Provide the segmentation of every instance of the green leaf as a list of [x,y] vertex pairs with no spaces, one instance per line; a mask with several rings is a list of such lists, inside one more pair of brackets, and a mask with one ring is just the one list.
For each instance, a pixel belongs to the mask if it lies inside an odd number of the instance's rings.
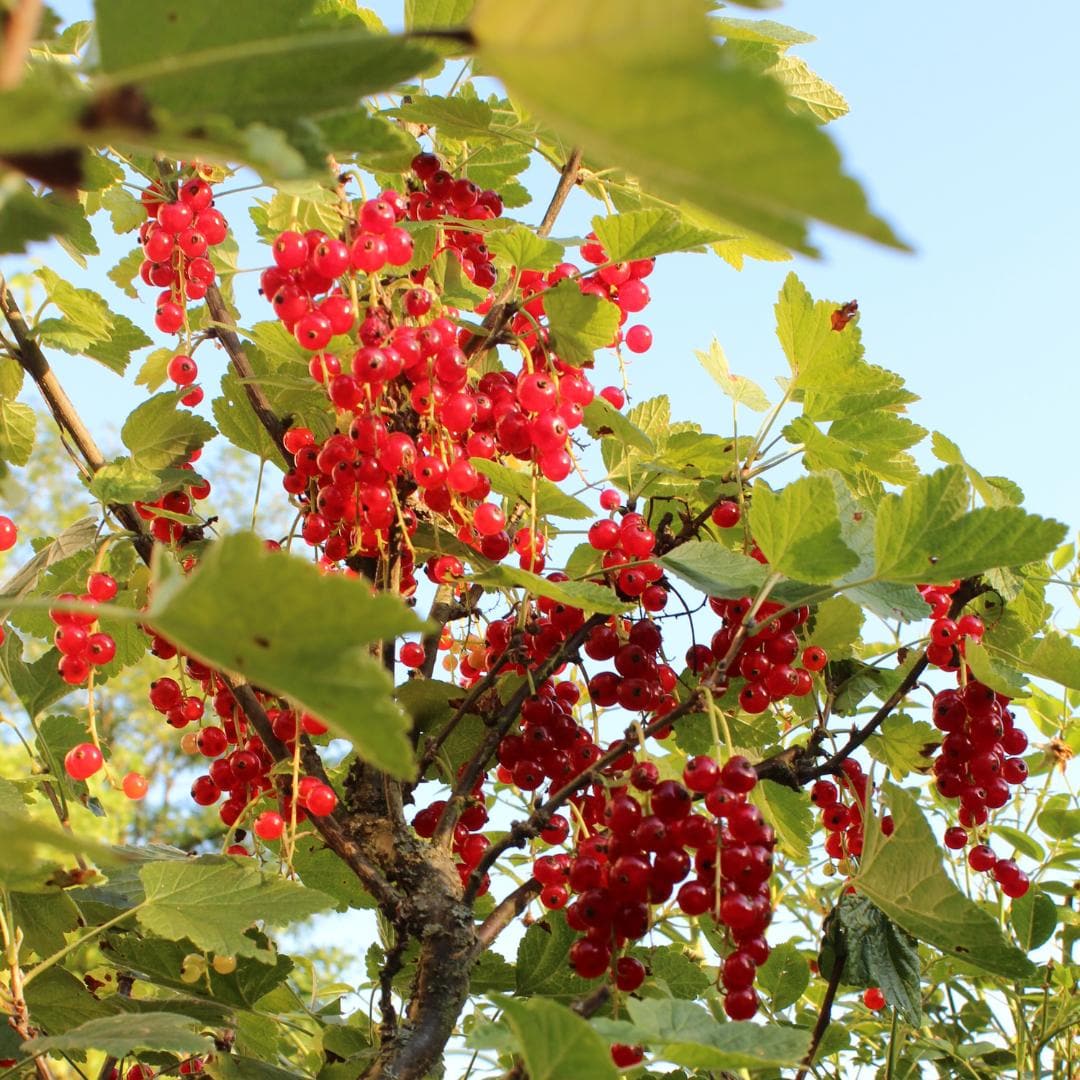
[[783,56],[765,70],[779,81],[788,94],[789,106],[798,113],[805,113],[819,123],[826,123],[849,113],[849,105],[841,93],[833,86],[816,73],[799,57]]
[[286,696],[324,720],[339,735],[350,740],[361,758],[398,777],[412,776],[413,764],[407,717],[392,698],[392,681],[380,663],[370,655],[370,644],[422,629],[424,625],[397,597],[389,594],[371,595],[365,581],[322,575],[314,565],[281,552],[269,552],[255,534],[233,534],[211,545],[190,578],[158,579],[148,620],[179,647],[210,664],[239,673],[261,687]]
[[592,219],[593,229],[609,260],[615,262],[643,259],[667,253],[697,249],[720,238],[720,234],[711,229],[696,225],[678,215],[675,211],[661,208],[652,208],[605,216],[597,216]]
[[121,235],[139,227],[146,219],[146,213],[141,201],[124,188],[118,185],[106,189],[101,197],[101,205],[109,214],[114,232]]
[[762,565],[747,555],[733,551],[720,543],[712,541],[691,540],[658,559],[664,567],[689,584],[710,596],[732,599],[754,594],[764,582],[767,572]]
[[225,955],[256,955],[263,952],[245,932],[257,919],[275,926],[284,926],[333,907],[333,900],[321,892],[284,880],[276,874],[264,874],[249,862],[221,856],[203,856],[188,860],[152,861],[140,867],[139,876],[145,891],[145,904],[137,909],[137,920],[147,931],[172,941],[186,938],[204,952]]
[[[920,983],[921,969],[917,941],[891,922],[876,906],[863,896],[843,894],[833,915],[830,933],[836,933],[845,956],[842,980],[845,984],[860,987],[877,987],[882,990],[889,1005],[897,1009],[906,1021],[916,1027],[922,1024]],[[830,975],[835,958],[833,954],[830,963],[822,965],[824,975]]]
[[[901,245],[889,227],[871,213],[859,185],[843,175],[838,151],[812,119],[792,113],[785,89],[772,77],[742,65],[714,41],[703,6],[694,0],[657,4],[644,0],[593,0],[587,5],[568,0],[521,0],[510,9],[500,0],[478,0],[471,24],[483,68],[504,80],[513,95],[569,143],[582,145],[590,158],[625,167],[653,192],[674,202],[685,200],[788,246],[808,251],[805,218],[816,218],[891,245]],[[656,101],[664,101],[663,123],[656,123]]]
[[355,158],[367,169],[388,172],[404,172],[409,168],[411,160],[419,150],[419,144],[409,133],[379,116],[373,116],[358,108],[354,107],[342,112],[321,117],[317,122],[322,141],[330,152]]
[[1040,843],[1027,833],[1015,828],[995,822],[993,828],[995,834],[1010,844],[1018,851],[1039,863],[1043,863],[1047,859],[1046,851]]
[[613,1040],[648,1044],[665,1061],[697,1070],[773,1069],[797,1066],[805,1055],[809,1044],[809,1031],[777,1025],[760,1025],[748,1022],[719,1023],[707,1010],[693,1002],[662,998],[640,999],[627,998],[625,1003],[630,1022],[594,1021],[594,1026]]
[[873,758],[886,766],[895,779],[900,780],[912,772],[926,773],[932,765],[934,750],[941,744],[942,734],[931,724],[924,721],[915,721],[905,713],[894,713],[886,718],[879,730],[867,740],[866,748]]
[[582,293],[576,282],[564,278],[544,295],[544,309],[547,315],[554,349],[565,362],[578,366],[589,363],[597,350],[612,345],[619,328],[619,309],[615,304],[598,296]]
[[454,97],[443,97],[432,95],[414,95],[412,100],[393,110],[391,115],[410,123],[434,126],[440,135],[462,140],[489,139],[497,135],[491,131],[493,116],[492,107],[478,98]]
[[751,799],[759,808],[775,830],[783,852],[797,862],[804,863],[809,860],[809,841],[814,829],[814,822],[808,795],[766,779],[760,781],[751,793]]
[[36,419],[32,408],[25,404],[5,398],[0,398],[0,458],[18,466],[24,466],[29,462],[33,449],[35,438]]
[[0,619],[7,618],[10,603],[27,594],[35,588],[41,576],[54,565],[96,546],[99,530],[99,520],[95,517],[84,517],[75,522],[41,547],[34,556],[0,587]]
[[975,491],[988,506],[1017,505],[1023,501],[1023,494],[1015,484],[1000,477],[985,477],[971,466],[965,459],[959,447],[939,432],[933,432],[931,442],[932,453],[943,463],[963,466],[968,479]]
[[772,1008],[778,1010],[785,1009],[799,1001],[809,984],[810,970],[806,957],[791,942],[784,942],[773,948],[765,964],[758,969],[756,981],[770,996]]
[[655,454],[655,444],[651,438],[605,399],[598,396],[584,408],[584,421],[586,428],[594,438],[612,437],[627,448],[636,448],[649,455]]
[[650,980],[662,982],[664,988],[674,997],[689,1000],[697,1000],[705,992],[711,981],[700,960],[691,956],[679,945],[671,945],[633,951],[635,955],[644,963],[649,972]]
[[485,240],[490,251],[503,258],[509,265],[521,269],[549,270],[562,261],[564,254],[564,247],[555,241],[540,236],[531,229],[521,225],[515,225],[509,229],[490,233]]
[[183,1054],[202,1054],[212,1047],[211,1039],[199,1033],[199,1023],[192,1018],[169,1012],[144,1012],[135,1014],[128,1013],[90,1020],[59,1035],[33,1039],[23,1043],[23,1053],[30,1054],[64,1053],[74,1050],[98,1050],[120,1059],[136,1050],[167,1051]]
[[535,485],[537,513],[575,520],[587,520],[595,516],[593,510],[579,500],[565,493],[555,484],[541,477],[535,477],[530,473],[516,470],[487,459],[470,458],[474,467],[491,481],[493,490],[500,494],[515,497],[527,506],[531,504]]
[[404,14],[406,28],[411,31],[436,28],[457,27],[464,25],[473,6],[474,0],[405,0]]
[[1063,539],[1067,528],[1058,522],[1032,515],[1016,507],[982,507],[966,512],[968,489],[963,468],[953,464],[917,480],[900,494],[887,494],[878,506],[875,536],[876,573],[881,579],[919,583],[947,582],[955,578],[971,576],[995,567],[1011,567],[1045,559]]
[[11,892],[8,897],[14,922],[23,935],[24,945],[43,959],[65,947],[65,934],[79,930],[81,917],[79,910],[68,892],[53,889],[47,892]]
[[77,200],[53,193],[43,197],[37,196],[29,186],[9,175],[0,187],[0,254],[23,253],[31,242],[47,240],[51,237],[73,237],[90,228],[81,205]]
[[557,602],[591,613],[618,614],[629,610],[633,604],[620,600],[613,590],[605,586],[586,581],[553,582],[544,577],[519,568],[503,564],[490,564],[472,576],[472,581],[488,587],[513,589],[518,588],[526,590],[534,595],[547,597]]
[[107,337],[115,319],[103,297],[91,290],[76,287],[63,279],[48,267],[41,267],[34,272],[44,287],[48,300],[60,310],[64,320],[54,319],[43,320],[37,324],[36,331],[41,340],[69,351],[80,351],[79,342],[87,344]]
[[542,919],[529,926],[520,942],[515,963],[516,979],[516,991],[519,996],[538,995],[554,998],[570,998],[588,991],[592,984],[574,973],[567,962],[568,950],[578,936],[566,923],[565,916],[557,912],[547,912]]
[[[108,1016],[113,1011],[108,1004],[98,999],[87,989],[79,978],[61,967],[54,967],[46,970],[26,987],[26,1002],[35,1019],[35,1025],[55,1034],[69,1030],[89,1021]],[[82,1060],[86,1056],[77,1051],[67,1051]]]
[[859,564],[858,556],[841,540],[841,528],[833,487],[825,477],[806,476],[775,493],[760,480],[754,485],[749,518],[751,529],[756,541],[768,559],[772,570],[811,583],[831,583]]
[[256,455],[262,460],[275,462],[280,466],[284,465],[280,452],[255,413],[238,376],[231,372],[223,374],[221,382],[222,396],[213,399],[212,408],[215,422],[221,435],[240,449]]
[[106,339],[91,342],[83,351],[85,355],[98,361],[115,373],[123,375],[133,352],[151,344],[151,339],[127,317],[119,314],[112,315],[113,325]]
[[471,311],[487,296],[487,290],[473,284],[463,272],[460,258],[451,250],[442,250],[431,265],[431,277],[443,302],[461,307]]
[[1080,650],[1069,637],[1049,628],[1042,637],[1036,638],[1025,644],[1020,653],[1020,666],[1031,675],[1046,679],[1072,689],[1080,689]]
[[1053,935],[1058,922],[1058,910],[1052,898],[1038,888],[1032,888],[1024,895],[1012,901],[1009,913],[1009,921],[1021,948],[1028,952],[1046,943]]
[[962,894],[943,870],[940,850],[913,794],[888,783],[884,787],[894,822],[894,833],[886,838],[876,826],[866,829],[864,853],[853,884],[858,892],[864,895],[890,919],[913,936],[935,946],[943,952],[989,972],[1009,978],[1024,979],[1033,976],[1034,967],[1026,956],[1006,941],[996,920]]
[[599,1080],[616,1080],[618,1074],[613,1064],[607,1045],[585,1020],[565,1005],[538,996],[522,1002],[510,997],[499,996],[491,1000],[503,1010],[514,1036],[529,1080],[580,1080],[584,1077]]
[[169,491],[191,482],[195,474],[185,470],[173,469],[154,470],[146,468],[130,457],[121,457],[105,465],[95,473],[89,484],[89,492],[104,503],[124,503],[136,500],[152,501]]
[[0,674],[30,716],[35,717],[52,704],[70,692],[71,687],[61,679],[57,670],[59,654],[55,649],[51,649],[35,661],[28,663],[22,659],[23,645],[17,634],[8,629],[4,640],[0,647]]
[[1080,809],[1069,808],[1069,797],[1061,794],[1052,796],[1047,801],[1037,820],[1038,826],[1046,836],[1056,840],[1068,840],[1080,835]]
[[864,620],[864,614],[861,608],[846,596],[835,596],[818,605],[812,617],[812,630],[808,635],[808,642],[823,648],[832,661],[852,654],[854,644],[858,641]]
[[135,463],[147,469],[155,470],[176,466],[186,462],[192,453],[201,447],[215,435],[215,429],[206,421],[191,411],[179,407],[179,403],[186,390],[181,389],[155,395],[131,412],[121,430],[121,439],[130,452]]
[[[145,8],[136,0],[97,0],[95,7],[101,71],[117,85],[132,84],[153,104],[175,111],[189,130],[208,117],[224,115],[237,124],[283,125],[311,114],[349,107],[361,97],[390,88],[429,65],[435,54],[417,44],[391,35],[372,33],[358,18],[315,17],[313,0],[235,0],[225,8],[211,0],[191,0],[180,8]],[[130,33],[133,25],[139,26],[138,36]]]
[[1013,698],[1023,695],[1027,682],[1022,674],[1001,661],[994,659],[982,644],[969,639],[965,646],[965,659],[972,673],[977,680],[998,692]]
[[695,354],[704,368],[713,378],[720,387],[723,393],[737,404],[742,404],[756,412],[765,412],[769,406],[769,401],[762,388],[745,376],[739,376],[732,373],[723,350],[718,341],[714,338],[707,353],[696,349]]
[[296,842],[292,855],[292,866],[306,886],[332,897],[337,903],[337,910],[343,911],[350,907],[357,909],[368,909],[375,906],[374,900],[360,885],[356,876],[348,866],[317,837],[306,836]]
[[132,299],[139,299],[139,293],[134,284],[139,275],[144,256],[141,247],[136,247],[113,266],[107,273],[108,278],[123,292]]

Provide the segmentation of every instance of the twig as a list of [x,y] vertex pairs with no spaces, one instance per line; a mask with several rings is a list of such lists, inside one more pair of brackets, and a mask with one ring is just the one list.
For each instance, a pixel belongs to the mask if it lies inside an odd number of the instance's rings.
[[19,0],[8,13],[4,25],[3,43],[0,47],[0,91],[11,90],[21,81],[25,61],[31,45],[38,32],[43,8],[43,0]]
[[476,585],[470,586],[462,603],[454,601],[455,586],[451,584],[442,584],[437,587],[427,620],[434,624],[434,629],[421,640],[425,652],[424,661],[419,670],[425,678],[431,678],[433,674],[442,630],[448,623],[469,616],[475,609],[476,605],[482,597],[484,590],[482,586]]
[[477,931],[477,942],[475,951],[477,955],[488,948],[498,936],[540,893],[543,887],[535,878],[531,878],[513,891],[498,904]]
[[[105,458],[57,379],[39,345],[33,336],[5,278],[0,273],[0,307],[15,339],[17,346],[16,360],[37,386],[65,439],[69,437],[83,459],[76,462],[86,475],[91,476],[106,464]],[[133,534],[136,549],[143,558],[148,558],[152,543],[151,538],[144,532],[141,519],[132,506],[125,504],[111,504],[109,508],[126,529]]]
[[833,966],[811,1038],[807,1053],[794,1080],[804,1080],[812,1065],[817,1052],[831,1019],[831,1009],[837,993],[846,962],[846,949],[840,943],[834,958]]
[[234,370],[240,378],[250,404],[258,419],[281,454],[286,465],[292,458],[284,445],[283,437],[289,425],[276,415],[270,402],[257,381],[257,377],[238,337],[233,319],[217,285],[213,284],[207,289],[205,300],[213,321],[214,335],[221,343],[229,357]]
[[[472,336],[464,346],[464,352],[471,357],[490,348],[500,337],[516,311],[515,305],[508,303],[515,289],[515,282],[513,277],[502,290],[482,322],[480,331]],[[560,173],[560,178],[537,231],[538,236],[547,237],[578,178],[582,156],[581,149],[574,147]]]

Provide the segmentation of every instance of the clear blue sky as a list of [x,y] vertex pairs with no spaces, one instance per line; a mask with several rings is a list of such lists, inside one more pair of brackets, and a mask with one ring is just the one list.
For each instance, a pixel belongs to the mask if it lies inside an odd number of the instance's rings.
[[[827,229],[817,232],[822,261],[798,259],[795,266],[816,295],[859,300],[868,359],[900,372],[923,400],[912,408],[914,420],[954,437],[981,471],[1008,475],[1024,486],[1029,508],[1080,524],[1073,474],[1074,418],[1080,394],[1077,336],[1069,330],[1077,285],[1073,254],[1080,236],[1073,43],[1080,34],[1080,6],[1060,0],[1039,4],[1038,14],[1019,16],[1015,8],[957,0],[944,4],[918,0],[900,8],[849,0],[793,0],[769,15],[817,35],[819,41],[795,50],[847,96],[853,111],[830,126],[851,171],[864,181],[876,206],[917,249],[913,257],[896,254]],[[672,395],[675,414],[726,429],[727,406],[698,367],[692,352],[718,337],[734,369],[767,384],[784,366],[773,332],[772,303],[790,264],[751,264],[739,274],[711,256],[665,256],[650,282],[655,301],[647,313],[657,344],[634,366],[634,388],[639,399],[661,391]],[[142,391],[119,395],[116,378],[88,361],[59,357],[57,367],[94,428],[123,418],[119,408],[137,401]],[[104,224],[101,238],[108,250],[92,284],[130,315],[149,323],[151,313],[118,296],[103,273],[126,249]],[[569,208],[557,232],[573,233],[596,208],[583,198]],[[553,175],[539,170],[536,202],[519,213],[528,221],[540,216]],[[400,24],[400,3],[377,0],[371,4],[392,27]],[[63,253],[40,245],[32,254],[63,269],[75,269]],[[81,0],[66,0],[56,6],[68,17],[83,17],[89,5]],[[255,266],[266,257],[247,246],[240,265]],[[245,216],[237,198],[227,210],[235,220]]]

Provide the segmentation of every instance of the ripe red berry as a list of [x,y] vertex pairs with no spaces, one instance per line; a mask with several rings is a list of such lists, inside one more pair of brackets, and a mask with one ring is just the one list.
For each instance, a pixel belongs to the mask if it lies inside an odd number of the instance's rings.
[[64,760],[65,770],[72,779],[79,781],[85,780],[98,771],[103,765],[103,757],[99,748],[91,743],[80,743],[67,752]]
[[14,522],[8,517],[4,516],[0,516],[0,551],[6,551],[13,547],[17,541],[17,528]]
[[127,798],[133,801],[141,800],[147,793],[149,785],[147,779],[137,772],[130,772],[123,777],[122,788]]
[[307,809],[314,817],[323,817],[332,813],[337,804],[337,797],[332,788],[325,784],[319,783],[309,790],[304,802]]
[[866,1007],[873,1011],[880,1011],[886,1006],[886,1000],[884,994],[879,988],[872,987],[865,990],[862,997],[863,1002]]
[[118,594],[118,585],[114,578],[105,572],[94,572],[87,578],[87,590],[94,600],[103,603],[111,601]]
[[412,669],[418,669],[423,665],[425,658],[425,651],[422,644],[415,642],[407,642],[402,645],[399,655],[400,660],[405,667]]
[[273,841],[279,839],[284,831],[285,823],[283,817],[275,811],[264,811],[256,818],[253,827],[256,836],[265,841]]
[[175,355],[169,362],[167,369],[167,376],[178,386],[187,386],[193,383],[198,375],[198,368],[196,362],[188,355]]

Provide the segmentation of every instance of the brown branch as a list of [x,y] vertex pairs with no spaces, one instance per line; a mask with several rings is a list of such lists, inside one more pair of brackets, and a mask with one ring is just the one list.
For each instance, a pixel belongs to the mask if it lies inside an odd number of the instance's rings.
[[[332,851],[350,868],[364,887],[390,916],[394,917],[404,902],[402,894],[391,885],[383,874],[362,850],[360,844],[351,838],[337,811],[327,816],[310,818],[312,824]],[[250,685],[237,682],[223,675],[223,681],[232,693],[244,714],[276,761],[292,760],[292,751],[274,735],[271,722]],[[303,740],[301,756],[305,771],[326,781],[326,774],[319,755],[309,741]]]
[[[443,811],[432,839],[432,845],[444,844],[452,834],[464,801],[481,773],[486,767],[501,740],[518,718],[523,704],[533,691],[530,681],[526,680],[501,710],[480,748],[463,770]],[[551,656],[530,673],[533,684],[538,685],[545,681],[559,666],[573,656],[592,630],[608,619],[607,615],[593,615],[571,634]],[[476,890],[466,889],[466,902],[470,902]],[[478,884],[483,875],[474,873],[470,879],[470,887],[475,879]]]
[[[15,359],[38,387],[64,438],[71,440],[81,457],[76,463],[86,476],[91,476],[104,466],[105,458],[75,409],[70,399],[57,379],[38,343],[31,332],[8,284],[0,273],[0,307],[15,339],[17,350]],[[136,549],[143,558],[148,559],[153,540],[144,532],[141,518],[131,505],[125,504],[110,504],[109,509],[125,528],[133,534]]]
[[425,678],[431,678],[434,671],[442,629],[449,623],[470,616],[474,611],[484,592],[483,586],[475,585],[470,586],[463,601],[459,603],[454,599],[455,585],[451,583],[438,585],[428,616],[428,621],[434,625],[434,629],[423,637],[422,644],[425,652],[424,661],[419,670]]
[[[928,665],[927,655],[925,649],[896,689],[885,701],[866,724],[851,734],[845,745],[819,766],[813,769],[802,777],[803,783],[837,772],[843,762],[875,733],[896,707],[916,685]],[[989,590],[989,586],[982,583],[976,578],[964,580],[954,594],[948,614],[950,618],[955,618],[971,600]]]
[[214,335],[221,343],[229,357],[234,370],[241,379],[244,390],[253,411],[281,454],[286,465],[291,461],[291,455],[284,446],[283,437],[289,425],[276,415],[268,398],[256,380],[256,375],[237,335],[234,321],[217,285],[213,284],[207,289],[205,300],[213,321]]
[[515,889],[497,905],[477,931],[477,954],[487,949],[504,929],[539,895],[544,887],[535,878],[531,878]]
[[[470,338],[464,345],[464,352],[470,357],[487,350],[498,341],[517,310],[515,305],[508,302],[515,291],[516,280],[512,277],[501,291],[481,324],[481,330]],[[582,156],[581,149],[574,147],[560,173],[560,178],[537,231],[538,236],[547,237],[578,179]]]
[[811,1036],[808,1049],[794,1080],[804,1080],[813,1063],[819,1047],[831,1020],[831,1011],[839,986],[846,962],[846,949],[841,941],[838,945],[826,990]]
[[0,91],[11,90],[21,81],[30,47],[38,32],[43,8],[43,0],[20,0],[8,11],[3,30],[3,40],[0,46]]

